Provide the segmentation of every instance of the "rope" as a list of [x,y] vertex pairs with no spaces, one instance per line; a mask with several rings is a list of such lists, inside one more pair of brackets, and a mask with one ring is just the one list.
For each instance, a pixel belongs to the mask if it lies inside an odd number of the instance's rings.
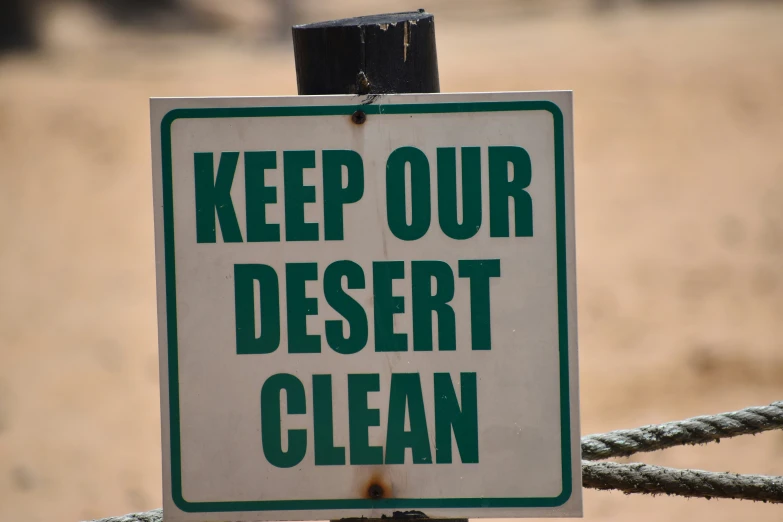
[[111,517],[93,521],[94,522],[163,522],[163,516],[162,509],[158,508],[147,512],[135,513],[115,517]]
[[[767,406],[751,407],[738,411],[698,417],[656,425],[585,436],[581,439],[582,455],[582,478],[584,487],[601,490],[619,490],[627,493],[679,495],[687,497],[740,499],[783,504],[783,476],[748,475],[670,468],[639,463],[625,464],[610,462],[594,463],[585,461],[628,456],[638,453],[660,450],[679,445],[695,445],[746,434],[755,434],[774,429],[783,429],[783,400]],[[162,509],[156,509],[151,511],[101,519],[92,522],[163,522]]]
[[583,462],[583,487],[601,490],[618,489],[628,494],[634,493],[676,495],[689,497],[738,499],[777,503],[783,503],[783,477],[758,475],[744,475],[685,469],[678,469],[639,463],[625,464],[610,462]]
[[599,460],[614,457],[625,457],[640,452],[649,452],[686,444],[695,445],[746,434],[755,434],[770,430],[783,428],[783,400],[767,406],[753,407],[733,412],[696,417],[689,419],[662,424],[586,436],[581,439],[582,458],[586,460]]

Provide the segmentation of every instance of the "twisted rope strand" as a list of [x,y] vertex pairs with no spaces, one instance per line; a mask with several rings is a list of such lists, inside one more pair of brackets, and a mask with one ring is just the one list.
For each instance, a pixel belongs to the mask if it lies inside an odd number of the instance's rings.
[[162,509],[160,508],[145,512],[130,514],[114,517],[103,518],[92,522],[163,522],[163,516]]
[[640,452],[649,452],[680,445],[695,445],[746,434],[755,434],[770,430],[783,428],[783,401],[775,402],[768,406],[752,407],[737,411],[698,417],[656,425],[650,425],[632,429],[611,431],[607,433],[584,436],[581,440],[582,458],[586,460],[599,460],[614,457],[625,457]]
[[758,475],[743,475],[731,473],[720,473],[688,469],[678,469],[639,463],[625,464],[610,462],[583,462],[583,487],[602,490],[620,490],[627,494],[631,493],[676,495],[689,497],[738,499],[777,503],[783,503],[783,477]]

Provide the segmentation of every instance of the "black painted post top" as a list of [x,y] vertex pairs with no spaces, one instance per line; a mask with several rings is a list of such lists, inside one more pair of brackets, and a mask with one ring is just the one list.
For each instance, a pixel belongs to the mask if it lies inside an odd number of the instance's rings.
[[433,15],[422,11],[367,16],[295,26],[292,29],[298,89],[299,95],[348,94],[419,93],[439,93],[439,81]]

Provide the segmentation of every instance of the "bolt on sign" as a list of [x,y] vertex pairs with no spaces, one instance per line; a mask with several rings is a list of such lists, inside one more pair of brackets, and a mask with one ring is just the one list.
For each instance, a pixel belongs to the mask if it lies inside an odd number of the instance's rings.
[[419,510],[432,517],[581,516],[574,250],[572,105],[570,92],[520,93],[186,99],[151,100],[163,435],[164,514],[167,521],[216,520],[294,520],[391,515],[394,510]]

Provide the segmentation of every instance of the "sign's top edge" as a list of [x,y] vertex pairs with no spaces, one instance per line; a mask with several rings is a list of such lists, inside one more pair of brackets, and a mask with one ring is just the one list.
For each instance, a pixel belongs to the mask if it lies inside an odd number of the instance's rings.
[[438,98],[464,96],[519,95],[528,95],[573,94],[573,90],[544,90],[542,91],[500,91],[466,92],[422,93],[379,94],[363,95],[344,94],[332,95],[270,95],[248,96],[190,96],[178,97],[174,96],[166,97],[150,97],[149,100],[225,100],[236,99],[241,100],[264,99],[288,99],[293,100],[316,99],[327,100],[374,99],[378,100],[388,98]]

